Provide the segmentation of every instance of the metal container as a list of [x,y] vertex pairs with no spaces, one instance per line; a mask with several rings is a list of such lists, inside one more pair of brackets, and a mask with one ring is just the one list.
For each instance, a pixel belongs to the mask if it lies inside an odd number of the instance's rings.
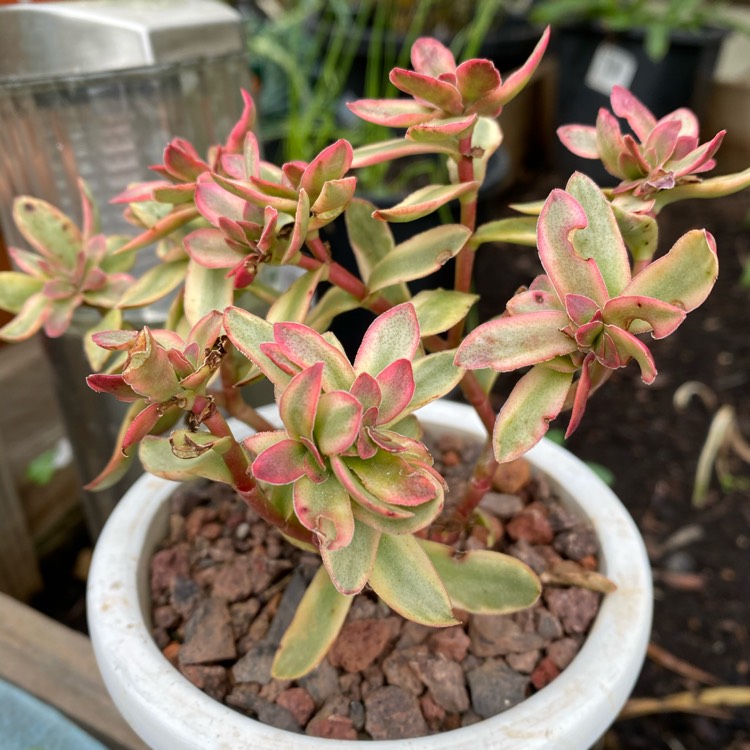
[[[175,135],[189,139],[203,155],[210,144],[223,142],[243,109],[240,89],[249,85],[243,26],[239,14],[218,0],[92,0],[5,6],[0,9],[0,227],[8,245],[25,246],[10,217],[14,197],[25,194],[43,198],[81,224],[77,177],[85,179],[99,205],[104,233],[136,233],[121,217],[122,207],[108,202],[131,182],[158,178],[148,167],[162,161],[163,148]],[[54,372],[62,414],[82,481],[88,481],[105,466],[115,443],[122,405],[88,390],[83,377],[91,371],[84,358],[80,326],[75,326],[61,338],[47,341],[45,349]],[[135,473],[107,491],[81,494],[89,531],[95,537]],[[135,268],[136,275],[154,260],[142,252]],[[132,323],[158,322],[158,312],[152,310]]]

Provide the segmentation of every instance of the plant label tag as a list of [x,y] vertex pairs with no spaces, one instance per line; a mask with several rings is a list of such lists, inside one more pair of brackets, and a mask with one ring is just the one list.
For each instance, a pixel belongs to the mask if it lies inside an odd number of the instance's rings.
[[637,61],[634,55],[622,47],[603,41],[597,48],[594,54],[585,78],[585,84],[591,89],[604,95],[609,96],[614,85],[618,85],[629,89],[637,69]]

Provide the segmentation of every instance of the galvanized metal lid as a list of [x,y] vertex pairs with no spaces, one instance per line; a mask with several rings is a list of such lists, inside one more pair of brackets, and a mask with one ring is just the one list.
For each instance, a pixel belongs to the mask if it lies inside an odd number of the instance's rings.
[[0,83],[6,83],[96,74],[157,65],[166,65],[199,58],[221,56],[244,51],[244,41],[240,15],[226,4],[216,0],[79,0],[64,2],[13,5],[0,7]]

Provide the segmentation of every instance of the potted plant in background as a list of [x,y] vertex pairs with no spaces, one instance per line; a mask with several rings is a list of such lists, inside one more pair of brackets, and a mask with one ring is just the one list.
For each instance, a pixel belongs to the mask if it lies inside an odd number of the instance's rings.
[[[524,747],[587,746],[602,733],[627,697],[645,652],[650,620],[649,568],[634,526],[607,488],[564,452],[540,442],[551,420],[570,407],[569,433],[580,423],[588,398],[616,370],[635,359],[647,384],[657,373],[642,334],[667,337],[710,292],[718,270],[716,246],[707,230],[691,230],[656,259],[658,210],[675,199],[724,195],[750,185],[750,172],[700,181],[721,138],[700,146],[695,120],[681,113],[660,122],[635,98],[619,92],[614,108],[629,120],[642,145],[606,120],[602,134],[581,125],[563,136],[575,147],[627,171],[617,188],[604,192],[580,173],[519,217],[476,225],[476,193],[502,137],[496,118],[529,80],[547,45],[547,31],[526,63],[506,79],[485,59],[457,64],[448,49],[434,39],[420,38],[411,49],[413,70],[393,69],[390,80],[411,98],[357,101],[349,106],[356,115],[406,132],[406,136],[357,148],[340,139],[311,160],[275,166],[260,159],[251,99],[223,148],[214,148],[206,161],[180,138],[168,145],[157,182],[132,186],[120,197],[141,234],[116,250],[123,255],[156,242],[162,264],[130,285],[113,310],[177,292],[164,329],[92,331],[92,344],[113,355],[88,384],[131,405],[111,462],[89,486],[104,487],[127,468],[137,445],[144,468],[165,479],[208,478],[230,485],[258,518],[320,562],[279,643],[249,664],[282,681],[282,691],[320,666],[339,635],[356,594],[370,588],[388,610],[457,635],[457,619],[473,616],[508,625],[508,613],[535,605],[540,581],[528,565],[493,549],[503,526],[480,506],[497,472],[533,448],[529,460],[572,508],[585,509],[598,536],[601,574],[582,563],[541,565],[546,580],[609,591],[583,651],[556,681],[513,709],[469,727],[423,739],[435,747],[491,746],[523,736]],[[167,661],[149,634],[148,559],[165,532],[169,482],[147,476],[119,504],[98,544],[90,578],[90,631],[105,680],[123,714],[153,748],[199,748],[237,745],[314,747],[314,740],[242,717],[196,689]],[[16,207],[17,220],[39,254],[15,253],[22,270],[0,275],[1,304],[18,315],[0,335],[27,336],[42,322],[64,324],[65,310],[108,282],[104,240],[81,236],[68,220],[46,204],[22,197]],[[537,245],[544,272],[508,301],[504,315],[467,330],[475,249],[495,239]],[[415,153],[438,152],[448,156],[450,183],[420,189],[395,206],[381,210],[355,197],[356,179],[350,171]],[[445,432],[467,427],[485,438],[464,489],[447,504],[444,481],[423,441],[416,414]],[[326,328],[336,314],[362,305],[377,314],[352,362]],[[455,199],[461,203],[461,222],[444,224],[396,245],[387,222],[409,222]],[[344,213],[360,275],[340,267],[321,238],[320,229]],[[405,283],[432,273],[453,256],[456,260],[455,286],[411,295]],[[256,410],[244,401],[238,387],[265,379],[273,384],[278,409]],[[304,273],[281,293],[262,282],[264,266],[293,265]],[[523,372],[498,414],[489,397],[498,372]],[[471,407],[433,405],[458,385]],[[660,159],[650,160],[651,130],[660,132]],[[270,305],[264,317],[248,310],[250,298]],[[352,717],[339,716],[332,726],[356,731]],[[230,414],[247,424],[239,429],[226,420]],[[446,681],[433,677],[431,695]],[[333,286],[317,296],[323,278]]]
[[[541,0],[532,7],[531,17],[541,23],[549,23],[558,29],[557,50],[559,73],[557,107],[557,124],[593,121],[600,107],[605,106],[613,85],[627,88],[659,117],[682,107],[690,107],[700,115],[707,104],[713,72],[723,40],[730,29],[743,27],[727,13],[728,4],[718,0],[654,3],[647,0],[572,0],[561,2]],[[581,162],[564,149],[558,149],[557,155],[562,173],[579,168],[599,181],[605,178],[593,163]]]

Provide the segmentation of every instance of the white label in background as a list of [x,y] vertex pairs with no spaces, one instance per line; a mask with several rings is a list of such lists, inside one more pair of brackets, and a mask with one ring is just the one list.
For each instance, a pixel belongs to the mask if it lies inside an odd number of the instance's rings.
[[603,42],[597,47],[585,78],[585,84],[591,89],[608,96],[611,92],[613,86],[618,85],[629,89],[637,69],[636,57],[624,48],[607,42]]

